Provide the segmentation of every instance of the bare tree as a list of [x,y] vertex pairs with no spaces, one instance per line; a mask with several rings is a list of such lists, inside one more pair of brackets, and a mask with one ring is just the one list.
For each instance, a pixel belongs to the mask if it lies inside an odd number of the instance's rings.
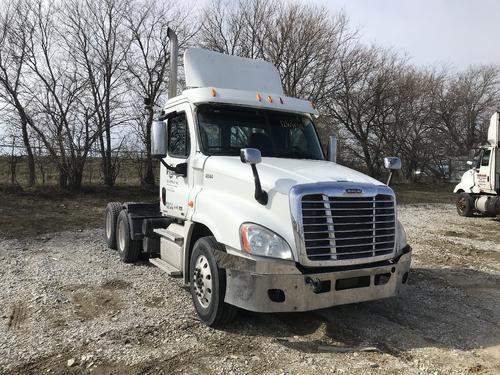
[[15,112],[19,120],[19,124],[22,140],[27,153],[28,175],[28,186],[35,185],[35,162],[29,134],[29,125],[33,123],[28,107],[31,97],[28,90],[24,90],[26,85],[24,76],[26,67],[26,59],[28,51],[28,42],[33,32],[33,27],[26,22],[25,17],[28,8],[28,4],[22,1],[6,3],[0,15],[0,99],[7,103],[9,109]]
[[449,141],[446,146],[447,153],[451,155],[464,155],[481,142],[484,142],[491,112],[498,109],[500,90],[500,70],[498,66],[478,66],[470,68],[463,72],[451,76],[441,85],[440,90],[437,94],[438,100],[436,115],[436,122],[442,132]]
[[385,131],[387,124],[393,120],[393,104],[397,95],[395,82],[404,67],[404,60],[393,52],[372,47],[357,46],[358,47],[346,51],[339,60],[336,74],[339,80],[336,90],[332,90],[329,100],[325,102],[326,113],[333,121],[346,129],[357,142],[351,143],[350,152],[363,161],[367,170],[373,177],[380,174],[381,161],[384,151],[384,139],[379,135]]
[[[155,185],[155,179],[151,154],[151,127],[156,109],[160,108],[160,101],[164,99],[164,94],[166,90],[170,59],[169,50],[169,40],[167,34],[167,27],[175,29],[179,39],[180,50],[192,39],[198,29],[191,26],[194,22],[188,22],[190,11],[171,2],[160,3],[149,0],[145,2],[132,4],[133,10],[127,13],[127,26],[130,30],[132,35],[132,42],[127,58],[127,67],[131,77],[128,82],[129,92],[134,94],[131,99],[134,103],[132,107],[134,111],[133,118],[145,149],[146,161],[145,171],[143,175],[143,182],[148,185]],[[142,107],[143,102],[146,106]]]
[[431,70],[419,70],[411,66],[406,66],[395,79],[395,94],[392,103],[388,103],[392,109],[391,116],[377,130],[378,136],[382,138],[384,153],[388,155],[397,155],[401,157],[403,162],[404,179],[413,181],[417,178],[416,170],[433,172],[433,167],[440,151],[436,146],[436,141],[434,137],[436,126],[434,122],[434,114],[436,109],[437,93],[444,77],[442,73]]
[[118,157],[121,141],[114,144],[112,128],[117,127],[127,120],[126,105],[126,57],[130,47],[131,39],[127,29],[125,16],[130,9],[128,0],[73,0],[64,7],[64,16],[62,20],[65,27],[65,44],[72,47],[71,56],[77,65],[79,74],[83,76],[88,83],[94,111],[91,115],[97,127],[98,141],[101,154],[104,183],[109,186],[113,185],[117,175]]
[[59,30],[58,26],[60,21],[60,9],[53,4],[38,0],[36,6],[31,9],[26,18],[32,22],[35,31],[29,41],[29,53],[27,59],[27,63],[32,72],[37,84],[33,90],[35,94],[33,104],[38,110],[31,126],[46,148],[59,171],[59,185],[63,188],[80,189],[85,162],[90,149],[99,133],[95,131],[91,123],[94,111],[88,105],[89,101],[85,94],[89,81],[79,76],[77,62],[73,59],[72,46],[64,44],[64,31]]

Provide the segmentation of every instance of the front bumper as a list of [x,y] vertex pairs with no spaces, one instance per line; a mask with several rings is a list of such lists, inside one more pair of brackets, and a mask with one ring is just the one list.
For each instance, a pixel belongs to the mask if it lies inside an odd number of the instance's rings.
[[264,265],[265,272],[257,272],[261,266],[249,263],[247,259],[240,263],[236,256],[218,254],[218,262],[221,267],[226,269],[226,287],[225,302],[247,310],[258,312],[285,312],[314,310],[339,305],[379,299],[396,296],[400,294],[405,288],[411,261],[411,249],[408,245],[401,255],[389,262],[370,266],[369,264],[361,268],[347,269],[343,267],[339,270],[306,274],[299,271],[295,268],[288,271],[281,263],[275,266],[271,263]]

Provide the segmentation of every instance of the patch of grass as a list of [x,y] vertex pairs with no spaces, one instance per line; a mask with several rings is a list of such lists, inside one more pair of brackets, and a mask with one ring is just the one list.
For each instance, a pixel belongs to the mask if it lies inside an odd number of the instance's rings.
[[397,203],[404,204],[433,203],[454,203],[455,199],[453,192],[455,185],[453,184],[395,184],[391,186],[394,190],[396,194]]
[[158,199],[158,190],[145,190],[138,187],[129,187],[119,186],[112,189],[96,186],[83,188],[81,192],[77,193],[63,192],[56,189],[47,187],[34,189],[29,191],[23,191],[0,187],[0,236],[10,238],[30,237],[46,233],[90,228],[103,227],[105,205],[110,201],[154,201]]

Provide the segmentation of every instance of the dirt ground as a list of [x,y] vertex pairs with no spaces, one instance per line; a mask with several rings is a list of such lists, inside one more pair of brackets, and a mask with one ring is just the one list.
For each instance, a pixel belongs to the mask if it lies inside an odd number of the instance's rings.
[[316,374],[321,373],[365,374],[499,374],[500,367],[500,221],[491,217],[459,218],[451,204],[401,205],[399,212],[413,250],[413,262],[407,292],[403,297],[337,307],[314,312],[287,314],[258,314],[241,312],[235,322],[220,330],[210,329],[199,322],[192,306],[190,296],[180,280],[170,278],[148,263],[129,265],[120,263],[117,254],[105,248],[102,230],[98,229],[47,234],[24,240],[7,238],[0,241],[0,373],[91,373],[95,374],[224,373]]

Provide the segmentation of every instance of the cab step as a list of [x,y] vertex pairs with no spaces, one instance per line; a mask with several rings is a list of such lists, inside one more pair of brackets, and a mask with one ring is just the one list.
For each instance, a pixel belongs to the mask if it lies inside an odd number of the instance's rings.
[[159,236],[167,239],[181,246],[183,245],[184,237],[174,232],[164,228],[156,228],[155,230],[154,228],[154,233],[158,234]]
[[151,258],[150,257],[149,262],[156,266],[165,272],[170,276],[174,277],[178,277],[182,276],[182,271],[176,268],[172,265],[165,261],[159,258]]

